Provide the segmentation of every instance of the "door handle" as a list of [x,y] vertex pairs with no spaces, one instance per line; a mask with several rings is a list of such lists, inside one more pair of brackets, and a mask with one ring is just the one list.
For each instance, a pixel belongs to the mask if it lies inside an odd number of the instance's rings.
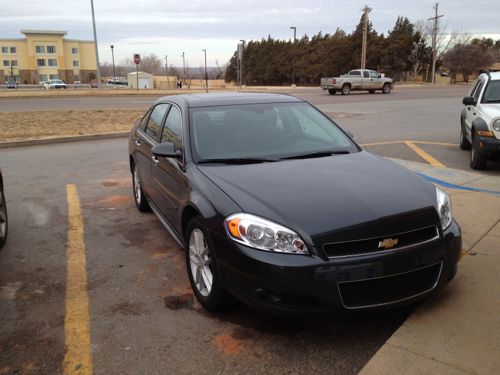
[[136,140],[134,141],[137,146],[141,146],[141,144],[140,140]]
[[159,163],[159,160],[157,156],[153,155],[152,158],[152,160],[155,166]]

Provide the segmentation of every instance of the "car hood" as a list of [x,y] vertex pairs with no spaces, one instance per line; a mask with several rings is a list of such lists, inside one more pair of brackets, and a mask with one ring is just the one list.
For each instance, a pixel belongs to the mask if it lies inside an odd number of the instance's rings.
[[363,151],[356,153],[317,158],[244,165],[198,165],[199,170],[228,195],[244,212],[254,214],[271,220],[297,231],[308,244],[317,245],[327,242],[356,239],[401,232],[424,226],[437,224],[438,219],[435,207],[435,190],[434,186],[415,174],[397,164]]
[[489,104],[482,104],[481,108],[483,113],[491,120],[496,118],[500,118],[500,103],[493,103]]

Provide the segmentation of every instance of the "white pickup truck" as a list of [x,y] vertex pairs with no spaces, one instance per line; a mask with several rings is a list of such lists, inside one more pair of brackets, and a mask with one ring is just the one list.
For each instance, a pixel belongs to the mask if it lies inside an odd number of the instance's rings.
[[376,90],[380,90],[385,94],[389,94],[393,86],[393,79],[384,77],[379,73],[373,70],[359,69],[348,71],[348,74],[337,77],[331,77],[321,78],[321,88],[324,90],[328,90],[329,94],[333,95],[338,91],[340,91],[342,95],[347,95],[352,91],[358,91],[365,90],[373,94]]

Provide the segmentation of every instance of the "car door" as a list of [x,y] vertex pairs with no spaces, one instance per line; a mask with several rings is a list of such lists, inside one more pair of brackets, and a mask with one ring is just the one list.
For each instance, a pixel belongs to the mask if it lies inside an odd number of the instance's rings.
[[364,90],[369,89],[371,89],[370,81],[369,72],[368,70],[362,70],[361,88]]
[[382,87],[382,78],[380,78],[378,73],[374,71],[369,71],[370,81],[369,86],[370,84],[370,89],[374,90],[381,89]]
[[476,106],[480,105],[479,100],[481,92],[484,86],[485,79],[479,78],[477,83],[473,88],[470,95],[474,98],[474,103],[476,104],[466,106],[465,118],[466,131],[470,138],[471,132],[471,127],[473,122],[477,117],[477,110]]
[[138,168],[139,175],[143,190],[148,197],[148,198],[153,199],[153,194],[154,194],[151,170],[153,162],[151,149],[157,144],[160,136],[162,123],[170,105],[169,104],[161,103],[152,108],[149,115],[145,121],[144,127],[137,129],[134,139],[135,147],[135,162]]
[[155,193],[155,203],[162,215],[175,229],[179,231],[180,225],[180,218],[179,211],[183,201],[187,199],[189,192],[187,180],[184,174],[183,140],[182,137],[182,114],[180,108],[175,105],[172,105],[164,123],[161,135],[160,142],[173,142],[176,151],[181,151],[179,158],[155,157],[152,170]]
[[351,84],[351,89],[360,89],[361,87],[361,80],[362,82],[361,75],[361,71],[359,70],[354,70],[349,72],[349,81]]

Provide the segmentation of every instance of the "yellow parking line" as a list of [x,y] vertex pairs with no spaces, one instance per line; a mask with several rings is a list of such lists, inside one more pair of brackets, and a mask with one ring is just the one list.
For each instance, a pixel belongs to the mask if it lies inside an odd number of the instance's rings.
[[372,143],[362,144],[361,146],[365,147],[366,146],[386,145],[389,144],[399,144],[405,142],[403,141],[389,141],[385,142],[380,142]]
[[449,143],[439,142],[421,141],[413,141],[413,143],[421,144],[438,145],[447,146],[451,146],[455,147],[460,145],[459,144]]
[[442,168],[446,168],[443,164],[433,157],[415,145],[412,141],[408,141],[403,142],[414,151],[427,162],[433,166]]
[[89,299],[87,285],[86,256],[85,250],[83,221],[77,189],[75,185],[66,185],[68,209],[68,231],[67,254],[67,273],[65,315],[65,354],[63,367],[65,375],[75,374],[82,375],[92,375],[92,358],[90,348]]

